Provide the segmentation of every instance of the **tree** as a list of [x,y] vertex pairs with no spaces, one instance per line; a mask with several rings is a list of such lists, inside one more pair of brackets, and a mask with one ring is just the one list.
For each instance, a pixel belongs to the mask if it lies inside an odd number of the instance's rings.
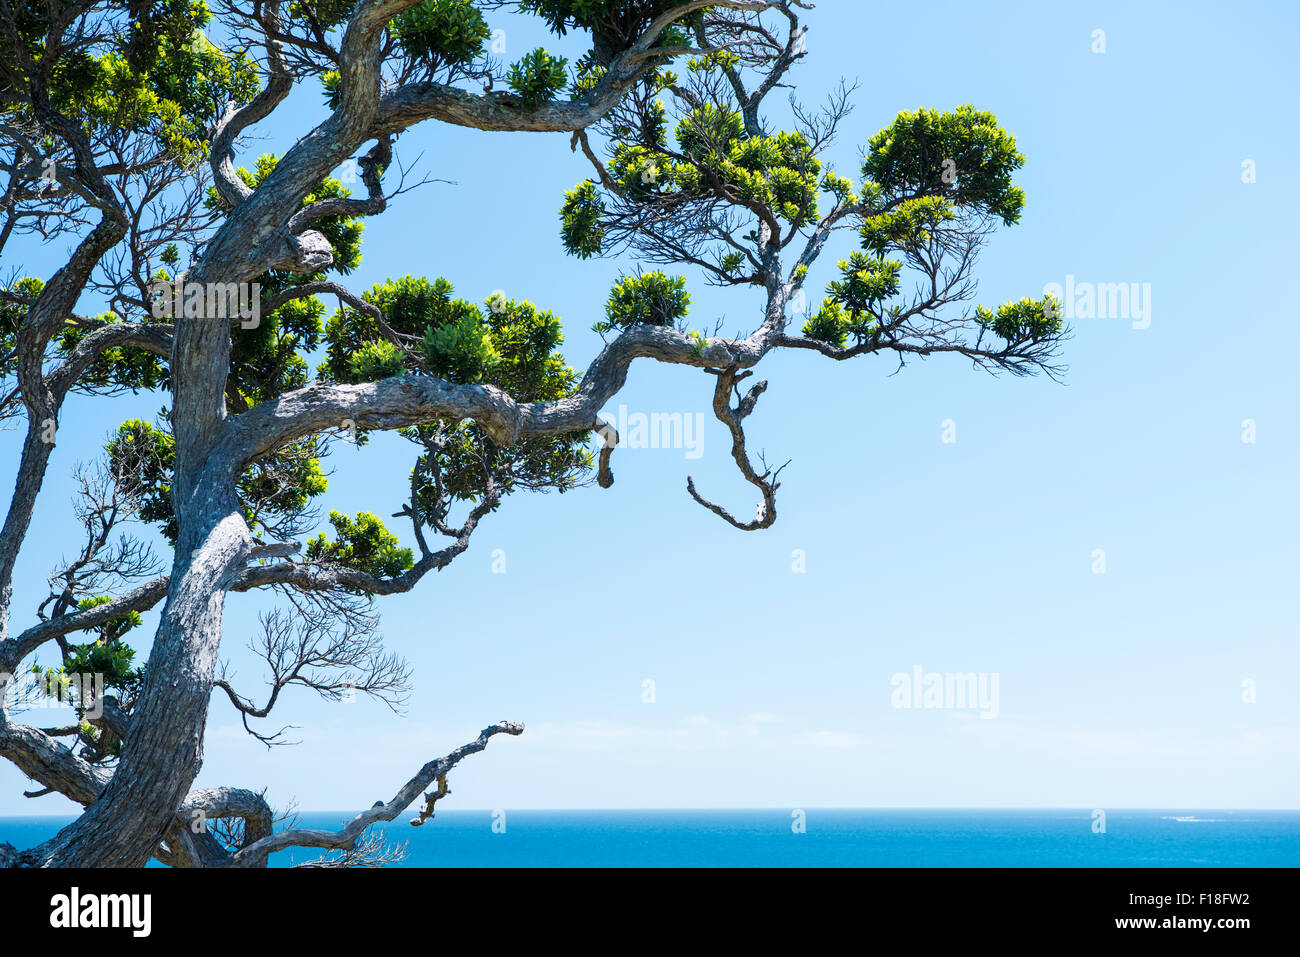
[[[617,432],[598,416],[638,357],[693,367],[713,377],[713,411],[730,432],[732,458],[761,501],[752,520],[738,517],[686,481],[689,495],[741,531],[773,524],[781,469],[749,454],[743,427],[768,383],[746,382],[769,351],[798,348],[838,361],[882,353],[904,360],[952,352],[991,372],[1050,373],[1065,330],[1052,298],[973,307],[975,257],[997,224],[1016,224],[1025,198],[1012,179],[1024,159],[992,115],[972,108],[904,112],[865,145],[861,169],[842,176],[822,161],[854,92],[843,84],[818,111],[791,100],[789,129],[770,127],[763,105],[805,55],[801,0],[303,0],[26,3],[2,0],[0,164],[7,175],[0,245],[70,239],[73,252],[48,279],[14,268],[0,293],[4,391],[0,414],[26,423],[15,489],[0,535],[0,674],[47,695],[72,687],[80,722],[66,728],[31,728],[0,708],[0,752],[40,785],[84,805],[84,814],[44,846],[0,849],[6,864],[264,866],[270,852],[299,845],[336,851],[326,863],[363,864],[386,856],[366,828],[393,819],[424,793],[426,820],[457,761],[523,726],[504,722],[418,771],[394,796],[335,833],[281,827],[259,792],[238,788],[194,790],[210,696],[215,689],[254,725],[292,685],[335,698],[352,687],[395,704],[403,698],[407,667],[376,638],[375,598],[406,591],[465,551],[477,525],[514,492],[612,484]],[[358,294],[344,280],[357,261],[362,223],[411,188],[394,161],[394,143],[407,128],[428,120],[501,133],[568,131],[577,162],[591,170],[560,205],[561,242],[578,259],[624,253],[725,286],[756,287],[766,302],[749,335],[728,337],[690,327],[687,277],[651,268],[620,279],[596,324],[607,344],[581,375],[560,355],[561,320],[529,301],[463,301],[446,278],[396,277]],[[30,628],[11,631],[12,579],[69,395],[147,391],[168,403],[158,422],[127,421],[108,439],[100,466],[82,473],[83,548],[57,572]],[[408,500],[397,514],[410,525],[410,548],[375,515],[330,513],[331,532],[300,542],[328,485],[319,462],[331,442],[395,429],[416,446]],[[276,593],[259,645],[273,679],[264,705],[239,693],[219,665],[224,597],[251,589]],[[492,57],[484,11],[507,5],[541,18],[554,33],[590,35],[590,50],[574,63],[539,48],[508,66]],[[242,134],[273,116],[295,84],[318,83],[331,113],[285,153],[237,165]],[[816,311],[791,320],[811,264],[856,232]],[[173,548],[164,570],[122,527],[132,519],[156,525]],[[149,660],[138,665],[125,636],[162,602]],[[62,664],[32,676],[28,660],[49,644]],[[364,198],[346,187],[346,169],[358,170]],[[76,312],[83,300],[104,305],[98,316]]]

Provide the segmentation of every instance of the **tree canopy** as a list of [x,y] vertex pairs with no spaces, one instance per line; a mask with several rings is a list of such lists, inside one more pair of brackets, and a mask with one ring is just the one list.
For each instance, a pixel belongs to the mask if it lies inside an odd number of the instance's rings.
[[[0,535],[0,675],[39,677],[50,694],[81,673],[103,675],[103,686],[75,702],[79,720],[67,728],[36,729],[0,707],[0,752],[40,785],[86,806],[82,817],[45,846],[0,851],[6,864],[258,866],[286,846],[322,847],[343,865],[384,858],[365,829],[400,814],[425,791],[425,821],[456,762],[522,725],[491,725],[473,742],[425,765],[394,796],[334,834],[281,827],[255,787],[190,790],[199,768],[210,693],[219,689],[262,741],[278,737],[260,726],[287,687],[304,686],[332,699],[353,688],[399,706],[409,670],[378,638],[375,598],[409,589],[465,551],[478,524],[514,493],[611,485],[618,434],[600,415],[638,357],[695,368],[712,377],[714,413],[731,434],[731,456],[760,501],[752,520],[685,484],[700,506],[742,531],[774,523],[780,469],[749,453],[743,427],[768,383],[742,385],[769,351],[794,348],[839,361],[880,353],[902,360],[952,354],[990,372],[1053,373],[1065,326],[1051,297],[977,305],[973,266],[994,231],[1017,224],[1027,197],[1014,180],[1026,159],[993,114],[971,106],[903,111],[863,145],[858,169],[834,170],[827,156],[856,89],[844,83],[817,109],[796,98],[769,118],[771,93],[787,88],[805,51],[806,22],[831,23],[800,0],[320,0],[7,3],[0,46],[0,169],[6,175],[0,248],[11,267],[0,288],[0,415],[26,428],[12,499]],[[404,132],[422,122],[470,127],[497,136],[563,131],[574,151],[575,186],[556,200],[558,243],[578,262],[623,255],[637,263],[585,317],[606,343],[584,370],[563,354],[563,323],[542,301],[459,298],[454,277],[395,274],[363,291],[348,285],[363,252],[364,227],[392,202],[421,202],[393,152]],[[76,512],[87,534],[25,629],[14,626],[13,575],[70,395],[156,395],[164,407],[155,420],[129,419],[106,439],[101,460],[82,474]],[[330,488],[321,461],[333,441],[365,442],[377,430],[396,431],[413,445],[409,495],[388,527],[392,504],[318,520]],[[264,705],[239,692],[221,665],[222,605],[229,592],[272,591],[257,647],[272,676]],[[499,8],[539,18],[557,38],[580,34],[588,51],[572,61],[540,47],[506,63],[493,54],[488,16]],[[316,88],[329,114],[281,155],[245,155],[245,134],[263,122],[294,123],[282,106],[291,89]],[[757,289],[765,303],[743,336],[728,337],[690,313],[696,284]],[[70,246],[65,264],[45,277],[22,264],[34,244]],[[128,639],[155,605],[163,609],[148,661],[140,661]],[[803,289],[812,265],[835,248],[837,275],[820,294]],[[172,550],[161,558],[123,530],[134,520],[157,527]],[[31,664],[42,649],[54,649],[58,665]]]

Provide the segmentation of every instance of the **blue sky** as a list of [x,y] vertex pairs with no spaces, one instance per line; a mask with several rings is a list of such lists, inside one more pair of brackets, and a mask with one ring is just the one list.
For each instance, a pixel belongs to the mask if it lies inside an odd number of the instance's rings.
[[[386,641],[416,668],[408,714],[398,718],[376,703],[325,704],[304,692],[288,695],[275,714],[303,744],[269,752],[243,732],[228,704],[214,700],[200,785],[267,786],[273,804],[356,810],[389,796],[422,764],[503,717],[528,724],[522,738],[498,740],[455,772],[448,807],[481,808],[921,806],[1300,807],[1300,658],[1295,610],[1300,442],[1293,371],[1300,342],[1286,280],[1294,268],[1300,141],[1294,122],[1296,9],[1290,4],[928,4],[923,18],[909,7],[825,0],[807,18],[809,56],[792,76],[802,100],[819,103],[842,75],[863,81],[831,158],[842,173],[857,176],[859,146],[903,109],[971,104],[996,114],[1027,157],[1023,223],[993,237],[979,268],[980,302],[992,305],[1066,281],[1150,284],[1150,326],[1112,317],[1074,320],[1064,380],[992,378],[953,358],[897,365],[886,357],[835,364],[812,354],[770,355],[758,370],[771,386],[747,425],[752,447],[785,461],[777,525],[763,533],[738,533],[695,505],[684,492],[687,473],[707,495],[747,514],[754,500],[730,461],[724,430],[708,414],[713,380],[698,371],[639,363],[609,411],[706,413],[701,457],[676,449],[620,449],[613,489],[516,498],[482,524],[468,553],[410,594],[382,601]],[[401,137],[398,157],[439,178],[368,222],[355,290],[406,272],[449,278],[468,299],[502,289],[565,318],[567,357],[581,368],[601,345],[590,329],[625,261],[568,259],[560,248],[557,212],[564,191],[588,175],[563,135],[503,135],[425,125]],[[76,542],[68,474],[122,418],[154,416],[160,395],[71,404],[17,580],[14,628],[28,624],[51,565]],[[366,448],[337,447],[325,509],[397,511],[414,453],[402,439],[383,435]],[[892,675],[927,671],[997,674],[999,712],[892,707]],[[749,332],[760,320],[752,293],[713,290],[688,269],[695,326]],[[228,601],[225,645],[243,694],[263,698],[261,670],[243,650],[264,600],[243,594]],[[308,131],[322,99],[306,89],[241,163]],[[69,811],[68,801],[22,799],[23,775],[0,763],[0,815]],[[534,29],[501,16],[510,60],[546,40]],[[849,241],[829,250],[807,285],[818,295]],[[18,434],[0,433],[5,488],[12,480]],[[31,271],[47,275],[57,249],[30,253]],[[1092,53],[1095,29],[1105,30],[1106,53]],[[1257,182],[1242,182],[1243,161],[1254,160]],[[941,442],[943,421],[955,422],[956,442]]]

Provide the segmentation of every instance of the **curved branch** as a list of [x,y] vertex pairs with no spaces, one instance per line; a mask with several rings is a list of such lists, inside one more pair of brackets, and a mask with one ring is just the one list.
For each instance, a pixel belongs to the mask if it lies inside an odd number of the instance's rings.
[[268,74],[266,86],[243,108],[229,111],[218,125],[212,140],[209,160],[215,186],[222,199],[232,207],[237,206],[254,191],[236,173],[234,166],[234,146],[236,138],[244,130],[268,116],[288,96],[293,84],[293,76],[284,59],[282,43],[272,37],[280,26],[280,3],[272,2],[265,5],[258,20],[264,32]]
[[342,284],[334,281],[322,280],[292,286],[262,305],[263,312],[269,314],[280,308],[290,301],[321,294],[333,295],[354,309],[365,314],[374,320],[380,330],[391,342],[409,352],[398,334],[388,323],[382,311],[376,306],[355,293]]
[[291,829],[257,840],[236,853],[233,862],[235,866],[262,866],[270,854],[289,847],[298,846],[340,850],[348,850],[355,846],[367,828],[376,823],[393,820],[416,799],[420,792],[436,780],[442,780],[465,756],[485,750],[491,737],[502,733],[516,736],[523,733],[524,725],[502,721],[483,730],[475,740],[456,749],[441,758],[428,762],[397,793],[387,804],[381,802],[359,814],[342,830]]
[[628,49],[614,57],[595,88],[574,99],[527,107],[518,95],[501,91],[477,95],[446,84],[426,82],[405,85],[381,96],[370,136],[394,134],[430,117],[455,125],[488,131],[571,132],[591,126],[617,105],[623,95],[665,51],[653,47],[664,30],[683,17],[708,7],[757,13],[780,5],[778,0],[692,0],[658,15]]
[[288,585],[308,591],[352,590],[373,595],[401,594],[410,591],[428,572],[446,567],[453,559],[465,551],[480,519],[495,506],[499,496],[490,488],[483,498],[470,512],[463,526],[455,532],[457,539],[446,547],[435,552],[428,552],[410,569],[395,578],[381,578],[360,570],[340,565],[307,562],[301,563],[286,562],[250,567],[240,572],[231,586],[231,591],[244,591],[269,585]]
[[779,318],[768,321],[748,339],[709,339],[701,351],[695,339],[675,329],[647,326],[631,327],[603,349],[572,396],[544,402],[519,403],[501,389],[490,385],[456,385],[434,377],[400,376],[360,385],[315,385],[292,391],[226,421],[217,451],[230,470],[306,435],[335,428],[349,418],[360,429],[390,430],[442,420],[473,419],[498,445],[509,446],[526,437],[595,429],[600,408],[623,387],[631,360],[640,357],[701,368],[753,366],[770,347],[779,326]]
[[62,635],[93,628],[133,611],[140,612],[151,608],[166,596],[170,578],[164,574],[109,602],[89,608],[69,613],[37,624],[14,637],[0,643],[0,672],[11,671],[16,668],[23,658],[44,643]]
[[322,218],[329,216],[362,216],[373,215],[383,212],[387,204],[380,180],[383,171],[392,161],[392,137],[384,136],[357,162],[362,171],[362,181],[367,186],[368,197],[363,200],[341,197],[322,200],[311,204],[293,216],[288,225],[290,233],[296,233]]
[[246,789],[226,787],[192,790],[178,810],[178,818],[186,822],[208,819],[238,818],[244,822],[244,847],[248,846],[272,834],[274,815],[262,794]]
[[889,351],[926,357],[936,354],[957,354],[969,359],[979,368],[1008,371],[1015,375],[1025,375],[1040,370],[1055,380],[1064,368],[1050,362],[1057,346],[1066,337],[1062,334],[1049,339],[1031,339],[1010,343],[1000,349],[985,348],[962,341],[910,342],[895,338],[873,339],[842,348],[811,338],[781,334],[775,341],[776,347],[814,351],[837,361],[841,361],[876,352]]
[[39,729],[11,723],[0,706],[0,755],[9,760],[31,779],[66,796],[79,804],[90,805],[104,789],[113,774],[103,766],[89,763]]
[[713,404],[715,416],[727,426],[732,436],[732,455],[745,479],[760,490],[762,497],[754,519],[746,522],[739,521],[724,508],[704,498],[697,492],[692,477],[687,477],[687,490],[695,501],[740,530],[749,531],[770,527],[776,521],[775,492],[780,487],[777,479],[784,465],[774,470],[765,467],[762,473],[757,472],[750,461],[746,446],[742,423],[752,412],[758,399],[767,388],[767,380],[762,380],[755,384],[734,408],[729,405],[730,397],[738,382],[753,374],[732,369],[718,373]]

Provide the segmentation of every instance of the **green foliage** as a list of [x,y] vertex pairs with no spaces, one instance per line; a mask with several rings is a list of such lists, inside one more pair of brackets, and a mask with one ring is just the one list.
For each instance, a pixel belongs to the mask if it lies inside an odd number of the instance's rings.
[[[318,373],[322,381],[358,382],[396,374],[431,374],[460,383],[484,382],[500,387],[521,402],[552,400],[570,395],[577,386],[577,374],[557,350],[563,341],[560,319],[528,302],[512,300],[497,292],[480,306],[455,297],[454,287],[447,280],[408,276],[375,285],[362,296],[382,310],[389,325],[400,335],[418,337],[424,368],[381,338],[375,319],[363,312],[344,308],[329,320],[326,335],[328,351]],[[508,448],[496,448],[477,425],[467,422],[439,424],[404,430],[405,435],[425,448],[414,468],[418,507],[427,520],[442,520],[449,502],[478,500],[486,492],[489,459],[497,493],[503,495],[519,489],[571,489],[592,466],[584,432],[528,439]],[[442,448],[431,452],[425,442],[440,434]],[[440,503],[435,492],[434,470],[445,491]]]
[[[952,111],[924,109],[901,112],[892,124],[871,138],[862,170],[864,179],[881,187],[890,197],[947,195],[956,206],[973,206],[1012,225],[1018,221],[1024,202],[1024,191],[1012,184],[1012,174],[1023,166],[1024,158],[1016,148],[1015,139],[1000,128],[994,115],[965,104]],[[947,167],[950,182],[945,182],[945,161],[952,161]]]
[[[80,392],[109,392],[120,389],[132,390],[166,388],[170,386],[169,370],[163,360],[152,354],[133,348],[114,347],[100,351],[85,369],[74,387]],[[16,336],[26,317],[28,306],[23,302],[0,298],[0,377],[12,374],[15,358]],[[68,324],[53,339],[59,355],[66,355],[75,349],[92,330]],[[32,303],[38,298],[45,284],[37,278],[25,277],[11,282],[4,290],[10,295]],[[107,312],[95,318],[109,324],[121,321],[113,312]]]
[[1017,301],[1009,301],[992,310],[980,305],[976,309],[976,321],[982,328],[990,331],[1011,343],[1052,338],[1063,330],[1063,306],[1058,299],[1049,295],[1037,300],[1025,297]]
[[131,668],[135,652],[130,646],[117,641],[100,640],[87,644],[69,646],[69,654],[64,660],[63,671],[73,674],[104,674],[104,690],[130,691],[137,687],[142,678],[142,669]]
[[[56,689],[65,694],[71,683],[69,675],[102,675],[104,693],[115,693],[121,698],[129,698],[137,692],[143,679],[143,669],[133,667],[135,650],[121,640],[126,633],[142,624],[142,617],[136,612],[128,612],[97,627],[98,637],[93,641],[81,644],[68,644],[60,667],[41,669],[39,665],[33,665],[32,672],[45,678],[44,689],[47,693]],[[78,610],[86,610],[111,602],[114,598],[106,595],[83,599],[78,604]]]
[[574,76],[570,86],[570,93],[576,97],[588,92],[595,88],[607,72],[605,68],[596,62],[591,54],[586,54],[576,61],[574,67]]
[[[26,304],[12,301],[7,298],[0,298],[0,376],[9,376],[16,367],[17,333],[25,322],[28,308]],[[43,281],[33,277],[24,277],[5,284],[4,292],[30,302],[36,300],[44,287]]]
[[[95,640],[85,643],[69,643],[63,646],[62,662],[59,666],[42,668],[39,664],[33,664],[30,671],[41,678],[37,686],[45,695],[56,695],[65,702],[78,700],[78,688],[82,699],[76,705],[84,705],[87,710],[94,710],[96,704],[88,693],[102,680],[102,693],[116,695],[123,706],[129,708],[143,681],[143,668],[133,667],[135,650],[121,640],[126,633],[142,624],[142,618],[138,612],[131,611],[86,631],[96,631],[98,635]],[[112,596],[105,595],[82,599],[78,603],[77,610],[86,610],[106,604],[114,600]],[[80,731],[83,738],[92,742],[100,741],[100,732],[83,719]],[[92,760],[119,757],[121,748],[119,741]]]
[[350,380],[356,382],[372,382],[403,374],[405,370],[405,355],[399,347],[386,340],[364,343],[348,360],[351,373]]
[[[504,389],[521,402],[558,397],[571,385],[575,373],[555,350],[562,342],[560,319],[530,303],[512,300],[499,293],[487,298],[483,307],[454,297],[455,289],[447,280],[407,276],[373,286],[362,297],[382,310],[390,327],[400,335],[419,337],[421,355],[430,373],[457,383],[487,382]],[[426,371],[380,337],[376,320],[362,311],[346,309],[334,314],[327,326],[328,353],[318,372],[321,381],[360,382],[403,373],[420,374]]]
[[640,145],[658,149],[663,149],[667,144],[667,131],[666,108],[661,99],[650,100],[640,115],[640,121],[637,132]]
[[757,202],[796,227],[818,218],[817,193],[821,162],[812,154],[810,145],[802,134],[781,132],[774,136],[757,136],[735,141],[713,169],[747,202]]
[[702,164],[717,165],[717,161],[706,163],[710,157],[718,157],[726,155],[737,141],[743,138],[745,130],[744,121],[740,113],[726,106],[722,107],[706,102],[679,121],[675,134],[681,152]]
[[[111,619],[98,627],[100,642],[113,642],[120,638],[127,632],[141,625],[143,620],[138,612],[130,611],[125,614]],[[115,599],[111,596],[106,595],[83,599],[78,604],[78,610],[86,610],[107,604]],[[91,668],[90,671],[98,671],[107,669]],[[127,654],[126,660],[128,664],[131,656]],[[114,674],[120,674],[121,670],[115,670]],[[83,670],[75,667],[68,670]]]
[[[497,494],[506,495],[521,489],[564,491],[574,487],[593,465],[584,432],[526,439],[507,448],[493,446],[479,427],[471,422],[408,429],[407,436],[422,444],[440,430],[442,446],[426,450],[416,463],[413,478],[417,493],[417,507],[427,520],[442,520],[450,501],[477,501],[486,492],[489,461]],[[573,394],[579,376],[556,349],[564,342],[559,318],[529,302],[511,300],[499,295],[489,298],[483,321],[487,341],[496,359],[485,379],[522,402],[555,400]],[[441,503],[436,495],[435,470],[444,492]]]
[[479,57],[491,31],[482,15],[469,0],[422,0],[422,2],[401,14],[393,21],[392,28],[406,54],[413,59],[426,62],[433,66],[464,66]]
[[625,195],[639,199],[645,199],[674,184],[672,174],[665,175],[665,170],[671,170],[672,166],[661,167],[659,153],[643,146],[621,143],[616,146],[614,156],[609,165],[610,170]]
[[133,419],[121,424],[105,446],[112,474],[120,475],[124,491],[140,497],[139,517],[143,522],[161,523],[164,536],[174,545],[178,532],[171,500],[172,473],[175,460],[175,440],[171,434],[143,420]]
[[802,335],[843,348],[851,335],[860,342],[876,333],[885,316],[884,302],[898,294],[901,286],[901,262],[876,255],[869,255],[853,251],[848,259],[839,261],[840,278],[828,284],[826,297],[817,313],[810,317],[803,326]]
[[[204,36],[202,29],[212,18],[203,0],[163,0],[157,3],[133,5],[131,28],[107,39],[102,52],[92,53],[81,47],[64,54],[49,72],[52,106],[84,124],[90,132],[138,134],[186,164],[198,162],[206,155],[208,134],[228,102],[247,103],[256,92],[258,83],[255,66],[245,53],[226,53]],[[31,62],[39,65],[50,13],[44,17],[14,16],[17,27],[15,42],[26,43]],[[10,60],[15,78],[25,69],[19,60]],[[19,5],[25,13],[32,14],[39,5]]]
[[828,297],[843,308],[843,313],[849,322],[848,331],[858,331],[862,324],[878,317],[880,303],[900,292],[901,262],[851,252],[849,259],[838,262],[842,278],[832,282],[827,287]]
[[[174,545],[179,534],[171,498],[175,458],[175,440],[169,432],[142,420],[132,419],[121,424],[105,446],[110,468],[120,479],[124,491],[139,497],[141,521],[158,524],[164,537]],[[271,523],[293,519],[305,511],[311,499],[327,491],[327,479],[320,464],[315,445],[308,440],[290,445],[251,464],[239,478],[236,489],[245,517],[254,533]]]
[[423,354],[432,374],[453,382],[469,384],[481,382],[489,378],[500,362],[500,356],[494,348],[489,331],[480,314],[467,312],[454,322],[438,327],[428,327],[421,345]]
[[606,320],[595,324],[594,329],[600,333],[624,329],[635,324],[671,326],[688,314],[690,298],[684,277],[670,277],[659,270],[635,276],[624,276],[613,288],[606,305]]
[[[479,317],[479,309],[472,303],[455,298],[452,284],[441,278],[433,280],[408,275],[397,279],[389,279],[362,294],[362,298],[382,310],[389,326],[400,335],[424,338],[430,331],[457,324],[465,317]],[[377,322],[370,314],[349,308],[336,312],[326,324],[325,339],[328,345],[325,360],[318,369],[318,378],[323,381],[348,382],[372,381],[382,370],[389,375],[420,372],[419,367],[401,355],[404,364],[400,369],[390,361],[401,354],[396,350],[384,351],[385,364],[379,365],[368,359],[361,359],[361,369],[354,365],[354,359],[367,344],[382,341]]]
[[317,445],[308,439],[285,447],[253,463],[239,478],[236,489],[247,522],[254,535],[285,521],[292,525],[306,511],[312,499],[324,493],[328,487],[328,479],[321,466]]
[[[324,305],[314,296],[291,301],[273,312],[262,316],[256,326],[250,329],[240,328],[232,340],[232,373],[228,381],[228,391],[235,392],[244,404],[251,405],[306,385],[310,379],[310,369],[302,353],[316,346],[321,338],[321,319],[325,311]],[[236,403],[234,411],[243,411]]]
[[832,171],[827,171],[823,177],[821,187],[835,197],[837,205],[846,206],[854,206],[858,201],[858,196],[853,192],[851,180],[838,175]]
[[[360,241],[364,228],[364,221],[357,217],[335,215],[316,220],[311,227],[322,233],[330,243],[334,259],[328,270],[347,275],[361,263]],[[342,181],[334,177],[325,177],[311,193],[304,197],[302,204],[304,208],[322,200],[349,198],[353,192]],[[235,171],[245,184],[255,189],[272,173],[279,161],[279,157],[273,154],[265,154],[257,158],[253,172],[241,167]],[[272,287],[272,296],[291,284],[318,281],[325,273],[301,274],[273,270],[263,278],[263,285]],[[209,187],[207,201],[210,208],[226,209],[225,204],[215,189]]]
[[[520,11],[536,14],[546,22],[552,31],[562,36],[571,28],[593,31],[598,46],[605,48],[612,54],[624,49],[655,17],[674,8],[685,5],[690,0],[520,0]],[[679,30],[669,27],[674,34],[661,40],[661,45],[678,46],[683,37]],[[685,16],[679,23],[692,24],[698,17],[698,13]]]
[[585,259],[601,253],[604,231],[599,221],[605,210],[605,206],[594,181],[588,179],[567,192],[561,211],[562,228],[561,233],[564,248],[572,255]]
[[[490,454],[495,493],[504,496],[523,489],[564,492],[577,486],[593,465],[593,457],[586,445],[587,433],[578,432],[541,439],[529,439],[508,448],[492,447],[479,427],[467,422],[448,427],[442,432],[440,449],[420,456],[413,470],[417,510],[425,521],[444,521],[451,503],[459,501],[478,502],[486,492],[488,469],[484,462]],[[431,433],[428,427],[412,430],[412,438],[418,440]],[[435,471],[442,488],[442,499],[436,494]]]
[[356,0],[304,0],[297,0],[289,5],[289,16],[296,20],[307,20],[309,12],[318,24],[327,30],[342,26],[349,20],[356,5]]
[[557,350],[563,341],[561,320],[549,311],[538,309],[532,302],[502,299],[496,300],[486,317],[489,342],[498,359],[494,364],[490,381],[520,401],[529,402],[555,400],[572,394],[578,382],[578,375]]
[[[847,181],[835,177],[822,182],[820,161],[802,133],[780,132],[774,135],[748,135],[742,114],[727,106],[705,102],[682,117],[675,126],[676,152],[666,147],[667,114],[659,100],[652,100],[642,113],[640,124],[618,126],[612,131],[615,138],[608,167],[621,203],[635,203],[654,200],[669,210],[678,204],[721,198],[724,202],[774,216],[798,229],[819,217],[818,194],[824,188],[836,193],[842,201],[852,201],[852,191]],[[584,258],[599,250],[606,205],[595,183],[589,180],[568,193],[561,211],[562,230],[566,251]],[[743,262],[728,252],[731,272]]]
[[337,70],[330,70],[321,74],[321,81],[327,106],[332,110],[337,109],[341,100],[341,76]]
[[739,55],[729,50],[721,49],[690,58],[687,63],[687,69],[694,74],[713,72],[736,68],[740,62]]
[[414,566],[413,550],[401,547],[398,538],[387,529],[381,519],[369,512],[359,512],[355,520],[337,511],[330,511],[329,520],[335,531],[335,540],[330,540],[324,532],[307,543],[305,555],[308,560],[344,566],[381,578],[396,577]]
[[826,299],[817,313],[809,317],[802,328],[802,334],[806,337],[827,343],[838,348],[846,346],[848,331],[851,321],[841,305],[833,299]]
[[953,208],[947,199],[935,195],[920,198],[904,200],[891,210],[864,219],[859,231],[864,249],[879,256],[890,250],[914,250],[926,245],[930,240],[932,233],[954,219]]
[[553,56],[540,47],[526,55],[510,67],[505,79],[508,86],[521,97],[526,107],[533,108],[551,100],[565,87],[567,80],[566,68],[567,59]]

